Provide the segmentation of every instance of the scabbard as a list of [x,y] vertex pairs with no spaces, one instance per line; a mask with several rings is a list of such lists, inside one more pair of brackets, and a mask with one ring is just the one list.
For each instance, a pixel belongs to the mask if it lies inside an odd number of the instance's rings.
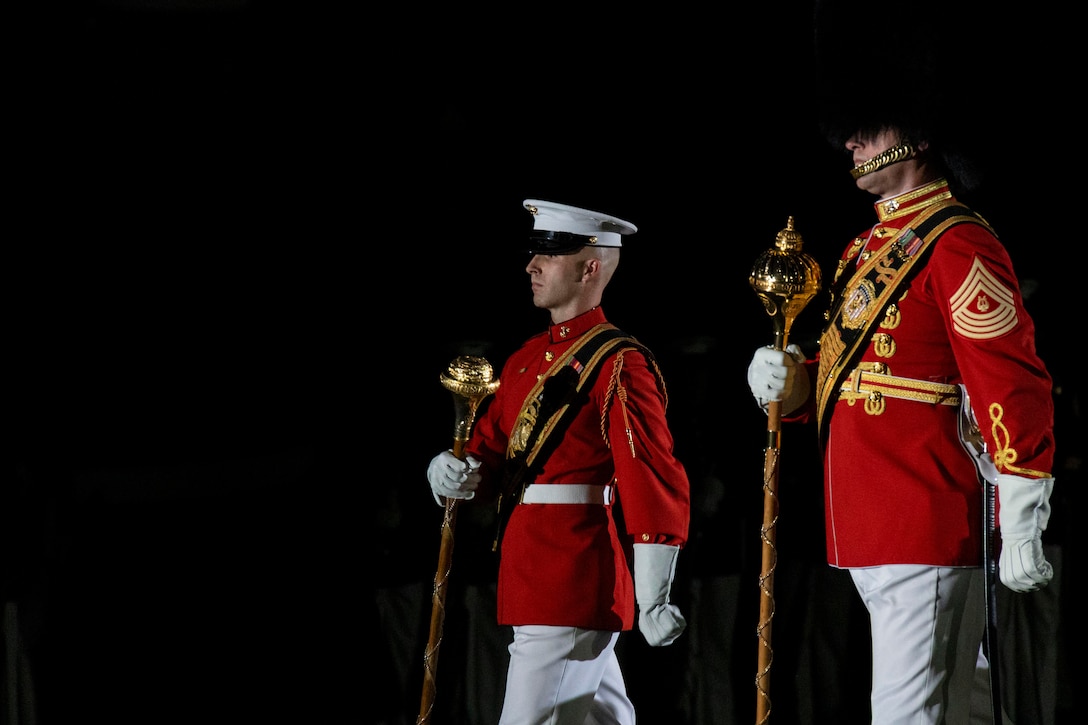
[[985,604],[986,626],[983,645],[989,665],[989,673],[992,715],[994,724],[1003,722],[1001,715],[1002,709],[1000,652],[998,636],[997,590],[998,582],[997,568],[996,485],[981,475],[980,479],[984,485],[983,526],[983,563],[985,574]]

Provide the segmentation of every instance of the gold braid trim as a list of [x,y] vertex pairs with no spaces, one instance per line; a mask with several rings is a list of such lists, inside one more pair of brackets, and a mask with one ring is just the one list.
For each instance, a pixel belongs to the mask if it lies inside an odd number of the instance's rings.
[[[626,409],[627,393],[626,388],[620,384],[619,379],[623,364],[624,350],[620,350],[617,354],[613,364],[613,368],[605,394],[605,400],[602,407],[600,423],[601,431],[606,447],[611,448],[608,432],[608,416],[615,399],[619,398],[624,416],[626,437],[633,458],[636,457],[632,431]],[[663,375],[656,360],[646,349],[642,351],[654,373],[658,388],[663,398],[663,406],[667,411],[668,403],[668,397],[667,390]]]
[[1008,445],[1011,437],[1007,428],[1002,421],[1004,414],[1003,406],[998,403],[992,403],[988,409],[991,422],[991,433],[998,448],[994,451],[993,458],[994,463],[999,470],[1003,469],[1011,472],[1041,478],[1050,478],[1052,474],[1031,469],[1018,467],[1013,465],[1018,458],[1018,452]]
[[649,358],[649,362],[653,370],[654,370],[659,389],[663,397],[663,408],[667,411],[668,405],[668,396],[663,374],[661,373],[655,358]]
[[[623,387],[619,385],[619,377],[622,367],[624,350],[620,350],[617,354],[613,364],[613,369],[609,379],[609,383],[605,393],[605,399],[602,406],[600,423],[602,436],[607,448],[611,448],[610,440],[608,434],[608,428],[607,419],[615,396],[618,390],[622,401],[626,402],[626,391]],[[624,407],[625,414],[626,416],[626,408]]]

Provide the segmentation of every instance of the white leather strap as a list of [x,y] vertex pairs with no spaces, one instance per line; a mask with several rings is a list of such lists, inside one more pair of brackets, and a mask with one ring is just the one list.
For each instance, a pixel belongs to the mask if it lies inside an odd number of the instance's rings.
[[521,503],[526,504],[597,504],[608,505],[612,504],[613,490],[612,485],[565,484],[532,484],[525,488],[522,498]]

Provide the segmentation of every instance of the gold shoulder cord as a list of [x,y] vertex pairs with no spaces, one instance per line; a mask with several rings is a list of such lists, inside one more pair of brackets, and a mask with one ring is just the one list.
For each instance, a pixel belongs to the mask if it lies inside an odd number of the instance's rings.
[[[613,402],[617,397],[620,401],[625,423],[625,432],[628,444],[633,458],[637,458],[633,438],[633,434],[626,408],[627,394],[626,388],[619,383],[620,375],[622,369],[624,350],[617,352],[601,412],[601,431],[606,447],[611,448],[607,420]],[[655,359],[647,349],[641,348],[653,372],[664,401],[663,405],[667,410],[668,400],[667,391],[663,376]]]
[[620,372],[622,368],[624,351],[621,350],[617,355],[613,365],[613,369],[602,410],[601,421],[601,430],[606,446],[611,449],[610,440],[608,434],[607,418],[613,399],[619,399],[624,421],[625,436],[633,459],[637,457],[634,445],[633,435],[626,407],[627,391],[625,387],[619,383]]

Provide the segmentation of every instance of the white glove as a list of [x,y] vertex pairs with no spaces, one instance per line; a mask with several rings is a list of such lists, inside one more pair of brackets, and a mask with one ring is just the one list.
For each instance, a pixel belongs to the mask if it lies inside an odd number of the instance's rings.
[[639,609],[639,628],[650,646],[664,646],[672,643],[685,629],[686,621],[676,606],[669,603],[669,597],[680,547],[660,544],[634,544],[634,579],[636,599]]
[[1045,558],[1041,538],[1042,532],[1046,529],[1050,514],[1049,500],[1054,482],[1053,478],[1032,479],[1008,474],[998,474],[996,478],[999,500],[998,512],[1002,544],[999,560],[1000,579],[1009,589],[1019,592],[1030,592],[1048,584],[1053,574],[1052,566]]
[[793,412],[807,401],[810,390],[810,383],[807,372],[800,365],[806,361],[806,357],[797,344],[789,344],[783,352],[768,346],[757,349],[748,368],[748,382],[753,395],[760,407],[766,410],[770,401],[782,401],[782,412],[786,414]]
[[434,498],[439,505],[444,505],[443,498],[471,500],[474,496],[481,479],[479,471],[481,462],[469,454],[465,460],[458,459],[450,449],[437,454],[429,463],[427,475]]

